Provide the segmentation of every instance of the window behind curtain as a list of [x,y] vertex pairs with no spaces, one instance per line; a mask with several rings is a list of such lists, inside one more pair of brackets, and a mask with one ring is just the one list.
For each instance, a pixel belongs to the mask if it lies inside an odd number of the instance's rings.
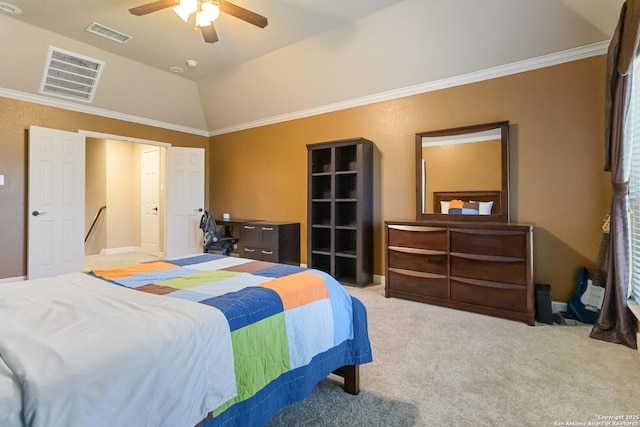
[[636,56],[634,64],[631,98],[628,127],[630,128],[632,141],[631,148],[631,165],[629,185],[629,204],[631,211],[629,216],[631,237],[630,241],[631,249],[631,285],[629,290],[632,297],[638,302],[640,302],[640,62]]

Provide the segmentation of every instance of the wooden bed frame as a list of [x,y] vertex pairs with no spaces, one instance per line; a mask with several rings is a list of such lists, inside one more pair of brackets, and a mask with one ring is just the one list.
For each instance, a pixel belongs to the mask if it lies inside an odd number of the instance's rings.
[[465,202],[471,201],[480,202],[493,202],[492,210],[491,213],[501,212],[501,191],[453,191],[449,192],[433,192],[434,204],[434,213],[441,214],[441,201],[450,201],[455,199],[464,201]]
[[359,394],[360,391],[359,386],[359,365],[348,365],[340,368],[334,371],[333,374],[342,377],[344,381],[343,387],[344,391],[350,394],[355,395]]

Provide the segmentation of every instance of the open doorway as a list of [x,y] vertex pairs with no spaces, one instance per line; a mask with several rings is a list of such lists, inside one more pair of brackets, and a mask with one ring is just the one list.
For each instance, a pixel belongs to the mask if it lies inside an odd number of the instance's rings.
[[164,160],[166,156],[166,149],[162,146],[122,140],[86,137],[86,153],[85,220],[87,232],[85,244],[85,256],[90,256],[94,262],[97,255],[129,257],[135,262],[148,255],[152,257],[162,257],[164,250]]
[[[81,130],[77,133],[30,125],[28,199],[31,212],[27,236],[38,236],[43,241],[34,243],[30,237],[28,245],[28,277],[33,278],[78,271],[86,260],[84,236],[91,245],[87,251],[113,252],[136,251],[141,247],[141,173],[137,165],[141,165],[140,144],[160,148],[160,201],[157,211],[160,225],[158,245],[163,257],[174,258],[202,252],[202,232],[199,227],[205,201],[205,148],[174,147],[166,143],[115,136]],[[106,206],[104,218],[95,221],[100,232],[96,235],[87,234],[95,216],[102,206]],[[108,157],[108,140],[115,140],[115,151],[129,152],[129,155]],[[88,161],[85,149],[89,146]],[[111,230],[118,232],[112,238]],[[45,149],[32,149],[32,145]],[[97,241],[89,242],[93,235]],[[41,215],[49,214],[42,220]]]

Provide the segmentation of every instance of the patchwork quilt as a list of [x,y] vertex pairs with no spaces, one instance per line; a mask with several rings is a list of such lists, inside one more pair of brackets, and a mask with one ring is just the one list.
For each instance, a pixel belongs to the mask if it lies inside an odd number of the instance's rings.
[[358,365],[372,361],[364,306],[356,299],[351,297],[337,281],[324,272],[299,267],[210,254],[203,254],[186,258],[146,263],[118,269],[94,270],[87,274],[120,286],[143,292],[196,302],[218,309],[227,320],[231,338],[229,350],[221,349],[222,354],[228,354],[228,360],[220,366],[233,366],[224,378],[232,384],[221,385],[225,390],[233,389],[233,397],[211,410],[212,418],[207,421],[206,426],[225,425],[263,425],[280,409],[309,395],[315,384],[334,370],[345,365]]

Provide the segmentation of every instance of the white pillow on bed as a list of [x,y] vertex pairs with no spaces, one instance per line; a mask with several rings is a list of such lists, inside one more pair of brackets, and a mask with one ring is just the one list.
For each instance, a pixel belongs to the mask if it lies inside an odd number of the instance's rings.
[[492,208],[494,202],[493,201],[485,202],[480,202],[470,201],[470,203],[479,203],[479,215],[489,215],[491,214]]
[[441,213],[444,214],[448,214],[450,201],[442,201],[440,202],[441,206]]
[[490,215],[492,210],[493,202],[494,201],[489,201],[491,202],[479,202],[479,215]]

